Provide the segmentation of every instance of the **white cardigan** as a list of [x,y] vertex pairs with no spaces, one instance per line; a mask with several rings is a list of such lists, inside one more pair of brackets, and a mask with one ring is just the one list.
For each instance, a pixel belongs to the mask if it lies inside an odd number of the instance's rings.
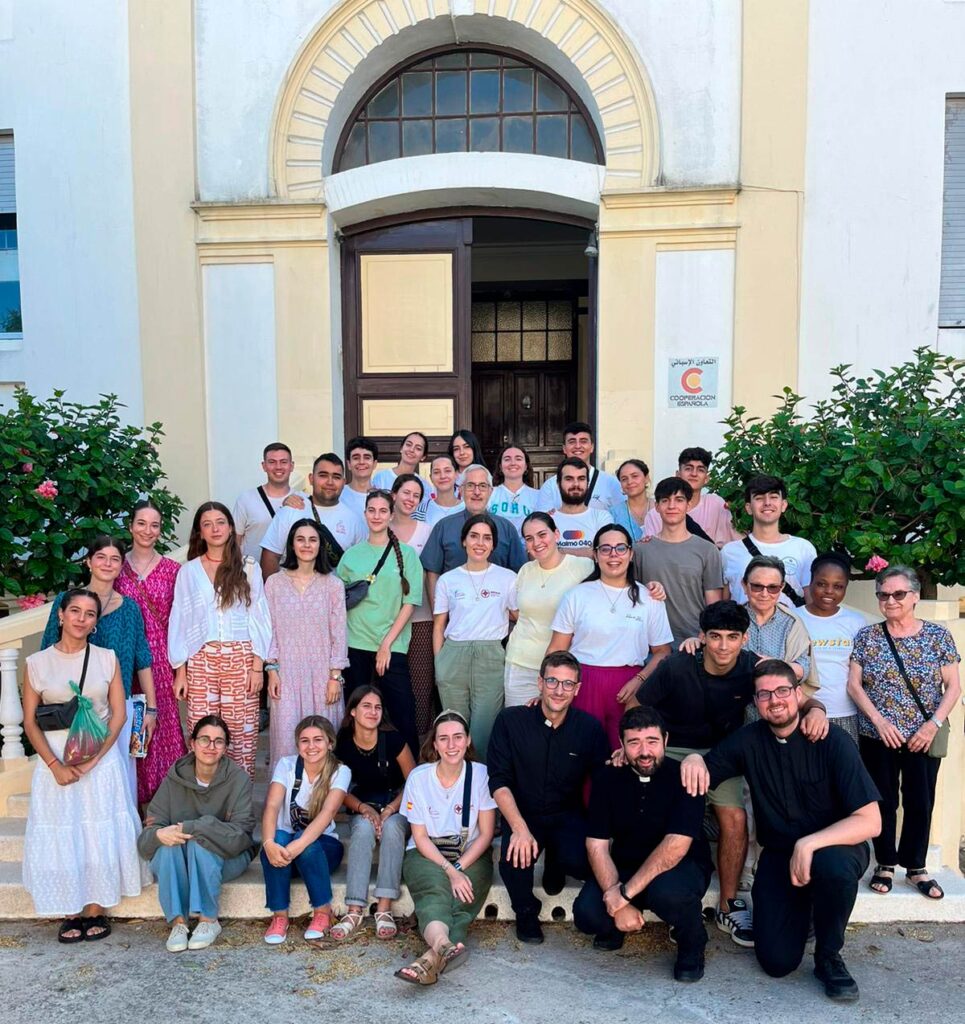
[[177,575],[168,629],[168,657],[173,668],[178,669],[207,643],[250,640],[255,655],[267,661],[271,637],[271,622],[260,569],[249,562],[245,567],[251,589],[251,604],[247,607],[240,601],[225,610],[220,607],[214,588],[198,557],[185,564]]

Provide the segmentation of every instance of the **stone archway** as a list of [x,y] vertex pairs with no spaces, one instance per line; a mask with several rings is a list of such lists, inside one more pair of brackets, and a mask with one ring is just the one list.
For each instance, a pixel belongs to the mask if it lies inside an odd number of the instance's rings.
[[552,50],[582,79],[578,84],[590,102],[606,151],[606,188],[632,190],[656,185],[660,169],[659,132],[656,109],[648,75],[616,24],[591,0],[347,0],[330,13],[309,37],[290,68],[276,105],[271,136],[271,188],[276,198],[312,201],[324,198],[325,154],[332,141],[328,134],[340,131],[339,110],[344,108],[344,93],[355,70],[380,48],[394,55],[389,62],[424,48],[427,30],[441,41],[459,43],[479,41],[480,36],[501,32],[505,43],[529,41]]

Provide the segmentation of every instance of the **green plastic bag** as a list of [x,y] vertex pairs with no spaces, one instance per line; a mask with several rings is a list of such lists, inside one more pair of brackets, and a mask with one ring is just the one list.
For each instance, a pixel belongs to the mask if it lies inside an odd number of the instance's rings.
[[100,719],[93,709],[92,701],[84,695],[74,682],[70,682],[70,688],[78,698],[78,707],[68,733],[62,760],[65,765],[81,765],[97,755],[107,738],[109,732],[107,723]]

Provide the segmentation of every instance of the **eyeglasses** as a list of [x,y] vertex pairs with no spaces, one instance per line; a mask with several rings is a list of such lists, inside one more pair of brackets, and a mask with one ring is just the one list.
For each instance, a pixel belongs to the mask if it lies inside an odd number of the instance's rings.
[[547,689],[554,690],[562,688],[564,692],[571,693],[579,684],[577,680],[561,679],[554,677],[545,677],[543,680],[544,685]]
[[619,543],[617,544],[602,544],[597,548],[597,552],[602,555],[607,556],[611,554],[624,555],[630,551],[630,546],[625,543]]
[[748,583],[747,587],[750,592],[757,594],[761,594],[765,592],[771,595],[779,595],[783,589],[783,584],[772,584]]
[[213,738],[208,736],[198,736],[194,742],[203,749],[207,749],[213,746],[216,749],[225,749],[227,745],[227,740],[222,737]]
[[484,491],[490,488],[491,484],[484,482],[479,483],[469,482],[463,484],[463,489],[467,491]]
[[876,596],[877,600],[882,603],[886,603],[891,599],[897,602],[901,602],[909,595],[910,591],[906,590],[898,590],[890,592],[877,591]]
[[773,690],[764,690],[756,691],[754,695],[755,699],[758,703],[769,703],[773,698],[781,699],[785,699],[790,696],[794,688],[791,686],[780,686]]

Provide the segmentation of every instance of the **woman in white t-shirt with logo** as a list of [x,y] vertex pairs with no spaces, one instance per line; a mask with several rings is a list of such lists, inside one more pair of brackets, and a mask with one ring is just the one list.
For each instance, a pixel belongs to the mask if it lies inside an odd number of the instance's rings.
[[507,643],[504,682],[505,706],[522,705],[539,695],[537,682],[541,663],[552,637],[552,622],[563,597],[589,575],[595,569],[592,560],[562,552],[558,545],[560,534],[550,513],[536,511],[528,515],[522,523],[522,535],[530,560],[521,567],[516,580],[518,618]]
[[465,717],[447,708],[435,720],[421,752],[423,762],[407,777],[400,810],[410,823],[411,835],[403,864],[403,877],[414,904],[419,927],[429,949],[414,962],[394,974],[399,980],[418,985],[433,985],[444,971],[453,969],[465,961],[469,953],[465,943],[469,926],[476,919],[488,895],[493,875],[493,860],[490,850],[494,833],[496,804],[491,796],[486,765],[476,760]]
[[488,508],[491,514],[501,516],[511,521],[516,528],[520,530],[524,519],[537,508],[538,490],[532,486],[532,470],[529,457],[525,450],[517,446],[508,446],[503,448],[499,455],[493,480],[495,486],[490,497]]
[[567,649],[581,662],[582,684],[573,705],[594,715],[603,725],[614,748],[620,746],[619,721],[627,702],[660,661],[670,653],[673,637],[664,605],[652,597],[645,586],[635,580],[630,534],[624,526],[612,525],[600,528],[593,540],[594,570],[587,580],[570,591],[563,599],[552,624],[553,635],[546,653]]
[[304,879],[314,915],[303,937],[308,941],[326,938],[333,924],[331,874],[340,864],[344,850],[336,832],[334,819],[351,785],[351,770],[335,757],[336,732],[327,718],[310,714],[295,727],[297,754],[280,758],[275,767],[267,797],[262,822],[263,848],[261,852],[267,904],[273,915],[264,937],[266,944],[280,944],[286,940],[289,924],[290,883],[294,874]]
[[422,517],[430,528],[441,519],[464,510],[465,504],[457,495],[455,490],[458,471],[457,465],[452,456],[446,454],[438,456],[432,460],[430,468],[430,478],[432,486],[431,496],[423,503],[417,515]]
[[468,517],[461,531],[461,541],[468,557],[465,564],[440,576],[435,589],[433,635],[436,682],[442,706],[458,711],[469,723],[474,744],[484,761],[493,723],[504,703],[504,675],[505,653],[501,642],[508,634],[510,620],[516,617],[516,573],[489,561],[497,539],[497,525],[487,513]]
[[846,691],[854,637],[869,622],[864,615],[855,609],[841,606],[846,594],[852,564],[846,555],[831,552],[819,555],[810,565],[809,599],[806,606],[797,610],[796,614],[807,630],[811,640],[811,656],[816,664],[821,684],[820,699],[825,706],[829,722],[842,729],[858,743],[858,710]]

